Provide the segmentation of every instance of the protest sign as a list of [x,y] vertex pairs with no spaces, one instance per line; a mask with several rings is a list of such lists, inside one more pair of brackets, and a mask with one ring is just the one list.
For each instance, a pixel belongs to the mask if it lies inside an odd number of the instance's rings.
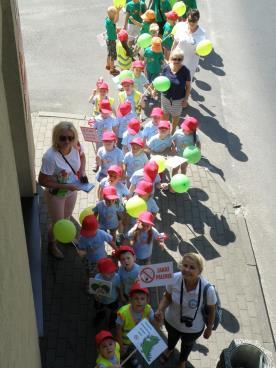
[[140,267],[139,276],[141,287],[153,287],[165,285],[172,283],[173,277],[173,263],[171,262],[167,262],[163,263],[148,265]]
[[98,142],[98,138],[96,129],[90,127],[86,127],[80,126],[81,131],[83,135],[85,141],[92,142]]
[[140,323],[135,326],[127,335],[130,340],[134,345],[139,352],[149,365],[164,351],[167,349],[167,345],[161,337],[147,319],[143,319]]
[[91,294],[95,294],[99,296],[110,297],[111,295],[112,287],[112,283],[108,281],[96,279],[94,278],[90,278],[89,281],[89,293]]
[[168,170],[173,169],[177,167],[186,162],[187,162],[187,159],[184,158],[179,156],[171,156],[166,159],[166,167]]

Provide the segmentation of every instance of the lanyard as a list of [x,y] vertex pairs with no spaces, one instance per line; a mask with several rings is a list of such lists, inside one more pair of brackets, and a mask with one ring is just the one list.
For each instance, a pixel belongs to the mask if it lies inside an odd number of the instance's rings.
[[[197,308],[195,312],[194,316],[192,320],[193,322],[195,319],[199,308],[201,297],[201,279],[199,279],[199,290],[197,304]],[[182,280],[181,286],[180,299],[180,319],[182,318],[182,314],[183,298],[183,294],[184,290],[183,279]]]

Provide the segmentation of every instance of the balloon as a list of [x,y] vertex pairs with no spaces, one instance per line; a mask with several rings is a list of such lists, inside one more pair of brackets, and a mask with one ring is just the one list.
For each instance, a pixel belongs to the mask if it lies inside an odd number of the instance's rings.
[[126,5],[126,0],[113,0],[113,3],[116,8],[123,7]]
[[87,207],[89,208],[84,208],[86,209],[82,210],[79,216],[79,221],[81,225],[83,221],[83,220],[86,216],[94,214],[92,210],[92,207]]
[[210,40],[204,40],[200,42],[199,42],[196,48],[196,53],[200,56],[206,56],[210,54],[213,48],[213,46]]
[[69,220],[65,219],[61,219],[56,222],[53,227],[53,232],[55,239],[61,243],[68,243],[72,242],[75,238],[77,233],[76,227],[75,227],[74,223]]
[[167,77],[163,76],[159,76],[154,79],[153,82],[152,82],[155,89],[160,92],[166,92],[170,87],[171,83],[169,79]]
[[171,179],[171,180],[170,184],[173,190],[178,193],[182,193],[187,192],[190,186],[190,181],[188,177],[186,175],[182,174],[175,174]]
[[126,210],[129,215],[136,218],[143,212],[147,210],[147,206],[146,201],[139,197],[140,196],[135,195],[126,202]]
[[180,2],[176,2],[173,6],[172,9],[179,17],[185,14],[186,10],[186,6],[182,1],[178,1]]
[[199,148],[196,146],[192,145],[185,148],[183,153],[183,157],[186,158],[189,164],[195,164],[199,162],[201,158],[201,152]]
[[161,156],[162,155],[151,156],[151,161],[155,161],[158,166],[158,173],[162,173],[166,168],[166,162],[165,157]]
[[180,30],[186,26],[185,23],[186,22],[179,22],[177,23],[176,23],[171,32],[171,33],[174,37],[176,33],[180,31],[182,31]]
[[152,37],[151,35],[147,33],[144,33],[140,35],[137,40],[137,45],[141,48],[146,48],[150,46],[152,41]]
[[134,79],[134,75],[132,71],[130,70],[124,70],[120,72],[119,77],[119,81],[120,83],[123,79],[128,78]]

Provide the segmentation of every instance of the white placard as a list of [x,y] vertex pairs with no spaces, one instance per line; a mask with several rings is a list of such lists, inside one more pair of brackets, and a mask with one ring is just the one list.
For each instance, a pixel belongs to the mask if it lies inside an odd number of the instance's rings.
[[164,263],[163,263],[148,265],[140,267],[139,276],[140,283],[141,287],[153,287],[167,285],[172,283],[173,279],[173,263],[171,262],[166,262]]
[[90,278],[89,281],[89,291],[87,291],[91,294],[94,294],[100,296],[106,297],[110,297],[111,296],[112,286],[112,282],[107,281],[103,280],[96,279],[94,278]]
[[98,142],[98,138],[97,131],[95,128],[80,126],[81,131],[83,135],[85,141],[92,142]]
[[140,323],[135,326],[127,335],[130,340],[146,361],[149,365],[161,354],[167,349],[167,345],[161,337],[147,319],[143,319]]
[[187,162],[187,159],[184,158],[179,156],[171,156],[166,159],[166,166],[168,169],[172,169],[177,167],[186,162]]

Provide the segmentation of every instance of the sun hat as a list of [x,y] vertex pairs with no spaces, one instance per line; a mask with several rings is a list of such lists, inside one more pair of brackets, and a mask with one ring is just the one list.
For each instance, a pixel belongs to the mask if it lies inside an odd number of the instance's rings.
[[154,107],[156,108],[153,108],[151,113],[150,116],[151,117],[158,117],[162,118],[164,114],[164,113],[163,109],[159,107]]
[[154,161],[150,161],[146,163],[144,167],[144,179],[147,181],[154,182],[155,179],[158,173],[158,166],[156,162]]
[[112,172],[116,174],[117,176],[121,177],[123,175],[123,171],[121,167],[117,165],[112,165],[108,168],[107,172],[108,174]]
[[98,89],[102,89],[109,90],[109,87],[107,83],[103,81],[100,85],[99,83]]
[[132,84],[133,85],[134,84],[134,80],[130,78],[124,78],[121,82],[122,87],[123,85],[127,85]]
[[96,344],[98,347],[105,339],[109,338],[114,339],[112,340],[116,341],[112,334],[109,331],[103,330],[101,331],[95,336]]
[[132,247],[128,245],[123,245],[119,246],[116,252],[117,259],[118,258],[119,258],[121,254],[121,253],[125,252],[129,252],[133,255],[135,255],[135,253],[133,247]]
[[158,129],[160,128],[164,128],[169,130],[171,127],[170,122],[165,120],[161,120],[158,125]]
[[154,226],[154,217],[152,213],[148,211],[144,211],[146,212],[142,212],[138,217],[138,221],[139,219],[140,221],[149,225]]
[[145,66],[143,61],[141,60],[135,60],[134,62],[133,60],[132,67],[133,68],[139,68],[144,69]]
[[165,15],[167,19],[175,21],[178,20],[179,17],[178,16],[174,11],[168,11],[170,12],[166,12]]
[[183,130],[188,133],[190,133],[195,132],[198,127],[199,124],[197,119],[189,116],[190,117],[186,117],[181,125],[182,130]]
[[146,288],[142,288],[138,282],[137,282],[133,284],[129,292],[129,296],[132,297],[132,295],[136,292],[142,292],[146,294],[147,295],[149,295],[149,290]]
[[146,195],[152,193],[153,188],[153,184],[150,182],[142,180],[143,181],[138,182],[138,183],[134,191],[136,193],[142,195]]
[[112,111],[112,110],[109,100],[105,99],[104,99],[100,101],[99,106],[99,110],[104,113],[111,113]]
[[134,118],[132,118],[128,123],[127,129],[129,133],[129,134],[134,135],[135,135],[140,131],[141,125],[140,121],[138,119]]
[[116,141],[117,139],[116,134],[114,132],[110,131],[107,131],[103,132],[102,142],[103,141]]
[[108,186],[108,187],[103,188],[103,192],[102,192],[104,200],[105,199],[110,200],[114,200],[119,198],[119,196],[118,196],[116,188],[112,186]]
[[128,34],[126,30],[122,29],[118,34],[118,39],[122,42],[127,41],[128,39]]
[[136,144],[143,148],[144,147],[144,143],[143,139],[138,137],[139,138],[135,138],[129,143],[132,144]]
[[152,40],[151,46],[151,50],[154,52],[162,52],[162,39],[159,37],[153,37]]
[[121,103],[118,108],[117,111],[117,117],[119,117],[119,118],[124,116],[130,113],[132,108],[132,106],[130,101],[126,101],[122,103]]
[[156,20],[155,19],[155,12],[152,10],[151,9],[147,10],[143,15],[142,13],[141,17],[143,20],[148,22]]
[[96,233],[98,229],[98,221],[95,215],[87,215],[89,216],[85,216],[83,220],[82,225],[80,232],[80,235],[87,237],[94,236]]
[[101,259],[97,261],[97,266],[100,273],[112,273],[116,271],[117,270],[117,266],[115,264],[112,260],[111,258],[101,258]]

